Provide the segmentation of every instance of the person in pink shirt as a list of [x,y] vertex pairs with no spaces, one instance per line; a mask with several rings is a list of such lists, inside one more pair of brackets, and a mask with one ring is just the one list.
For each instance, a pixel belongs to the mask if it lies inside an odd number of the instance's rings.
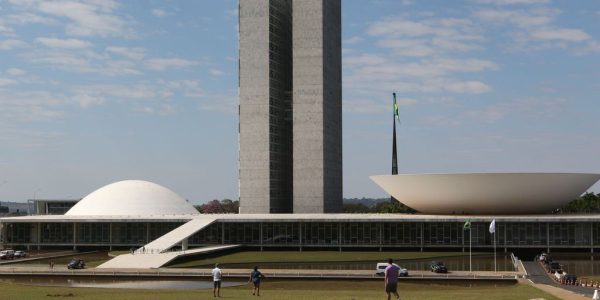
[[396,297],[396,299],[400,300],[399,293],[398,295],[397,288],[398,278],[400,269],[398,265],[393,264],[393,259],[389,258],[388,261],[388,265],[385,270],[385,290],[387,294],[387,299],[390,300],[392,292]]

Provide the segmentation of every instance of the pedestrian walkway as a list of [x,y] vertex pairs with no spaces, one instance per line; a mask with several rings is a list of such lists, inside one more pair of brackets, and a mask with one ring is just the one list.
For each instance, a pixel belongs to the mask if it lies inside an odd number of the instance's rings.
[[594,290],[591,288],[578,286],[564,285],[558,283],[553,280],[543,268],[539,262],[533,261],[524,261],[523,264],[527,273],[529,280],[533,285],[558,297],[562,299],[590,299]]
[[97,267],[99,269],[128,269],[132,268],[143,269],[147,269],[160,268],[176,258],[200,254],[206,254],[240,247],[240,245],[221,245],[219,246],[205,247],[186,250],[158,253],[146,253],[124,254],[118,256],[104,263]]
[[146,245],[138,250],[140,253],[142,249],[146,252],[155,253],[161,253],[166,251],[186,239],[190,236],[206,227],[216,221],[216,219],[211,219],[200,218],[196,219],[193,219],[162,236]]

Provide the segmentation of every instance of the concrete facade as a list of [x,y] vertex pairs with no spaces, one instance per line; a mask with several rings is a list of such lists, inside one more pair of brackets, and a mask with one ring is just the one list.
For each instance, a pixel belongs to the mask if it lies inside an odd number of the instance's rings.
[[239,3],[240,65],[240,147],[239,151],[240,167],[240,213],[309,213],[340,212],[342,208],[341,75],[341,2],[337,0],[244,0]]
[[240,167],[240,213],[292,213],[292,152],[291,99],[292,87],[291,72],[292,68],[291,39],[291,0],[272,1],[266,0],[245,0],[239,2],[239,69],[240,105],[239,109],[240,125],[239,139],[240,145],[239,153]]
[[341,4],[339,0],[305,0],[293,2],[293,59],[294,63],[293,78],[294,94],[293,92],[294,172],[294,213],[319,213],[340,212],[342,208],[342,151],[341,88]]

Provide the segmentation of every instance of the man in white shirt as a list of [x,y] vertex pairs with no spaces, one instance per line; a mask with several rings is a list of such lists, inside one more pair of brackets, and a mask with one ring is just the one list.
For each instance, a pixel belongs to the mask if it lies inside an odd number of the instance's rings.
[[220,298],[220,290],[221,286],[222,272],[218,265],[219,264],[215,264],[215,268],[212,271],[213,280],[214,284],[213,289],[213,296],[216,297]]

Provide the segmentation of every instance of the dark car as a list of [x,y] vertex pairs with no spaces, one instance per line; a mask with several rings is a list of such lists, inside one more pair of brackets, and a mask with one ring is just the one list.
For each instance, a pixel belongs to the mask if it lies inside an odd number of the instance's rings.
[[446,267],[443,262],[439,261],[433,261],[430,265],[430,269],[432,272],[439,273],[447,273],[448,271]]
[[17,258],[23,258],[27,257],[27,253],[25,251],[17,250],[16,252],[15,250],[14,257]]
[[554,273],[558,271],[561,271],[562,273],[562,266],[557,262],[552,262],[547,265],[547,271],[553,274]]
[[79,259],[72,259],[67,266],[68,269],[84,269],[85,267],[85,263],[83,260]]
[[542,253],[539,257],[539,261],[544,264],[546,265],[552,262],[552,259],[550,255],[546,253]]
[[563,278],[565,282],[575,283],[577,280],[577,276],[573,274],[568,274],[563,277]]

